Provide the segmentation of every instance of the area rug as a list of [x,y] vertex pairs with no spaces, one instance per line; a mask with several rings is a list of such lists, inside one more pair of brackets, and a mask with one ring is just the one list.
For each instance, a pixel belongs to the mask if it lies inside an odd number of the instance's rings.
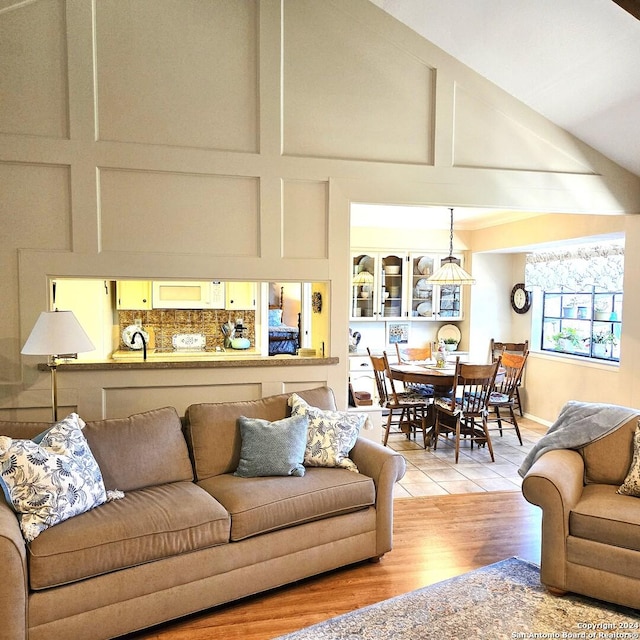
[[548,594],[540,583],[538,566],[521,559],[510,558],[457,577],[346,614],[284,636],[278,640],[358,640],[481,639],[494,640],[528,638],[640,638],[640,611],[611,605],[579,596],[554,597]]

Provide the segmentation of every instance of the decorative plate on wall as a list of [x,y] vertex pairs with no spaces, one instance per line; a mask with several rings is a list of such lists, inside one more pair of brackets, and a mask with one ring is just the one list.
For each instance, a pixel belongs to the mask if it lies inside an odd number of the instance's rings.
[[438,330],[437,335],[438,340],[453,339],[460,343],[461,338],[461,334],[459,329],[456,325],[448,324],[444,325]]

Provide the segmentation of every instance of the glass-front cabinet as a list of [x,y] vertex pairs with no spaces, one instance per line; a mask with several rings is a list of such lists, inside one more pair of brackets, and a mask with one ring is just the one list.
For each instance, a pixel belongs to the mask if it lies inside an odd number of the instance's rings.
[[404,293],[407,264],[406,254],[398,253],[357,253],[352,256],[352,293],[351,316],[354,319],[380,320],[385,319],[399,319],[406,316],[405,299]]
[[460,285],[434,285],[429,283],[428,279],[440,266],[440,261],[443,256],[435,254],[411,254],[409,258],[411,273],[408,284],[409,288],[407,295],[409,302],[409,314],[414,320],[426,319],[436,320],[440,319],[455,320],[462,320],[462,306],[461,293],[462,289]]
[[401,319],[409,318],[418,321],[447,319],[453,321],[462,319],[462,310],[461,287],[457,285],[433,285],[427,280],[440,265],[440,260],[443,256],[439,254],[411,254],[399,252],[376,253],[363,251],[352,254],[352,287],[351,318],[372,320]]

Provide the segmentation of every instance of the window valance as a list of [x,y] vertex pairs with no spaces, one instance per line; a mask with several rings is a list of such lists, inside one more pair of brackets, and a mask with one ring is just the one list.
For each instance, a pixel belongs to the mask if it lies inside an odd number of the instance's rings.
[[528,290],[538,287],[546,291],[560,291],[583,292],[590,291],[592,287],[602,291],[623,291],[624,257],[624,245],[620,243],[603,245],[585,246],[559,251],[531,253],[527,255],[525,269],[525,284]]

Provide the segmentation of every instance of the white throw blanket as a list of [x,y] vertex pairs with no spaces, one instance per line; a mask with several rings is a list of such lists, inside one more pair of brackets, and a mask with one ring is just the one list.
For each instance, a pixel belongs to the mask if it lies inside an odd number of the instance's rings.
[[635,415],[639,415],[638,410],[617,405],[569,401],[564,406],[555,422],[548,431],[534,446],[525,458],[518,472],[523,477],[538,458],[548,451],[556,449],[578,449],[605,436],[619,428]]

